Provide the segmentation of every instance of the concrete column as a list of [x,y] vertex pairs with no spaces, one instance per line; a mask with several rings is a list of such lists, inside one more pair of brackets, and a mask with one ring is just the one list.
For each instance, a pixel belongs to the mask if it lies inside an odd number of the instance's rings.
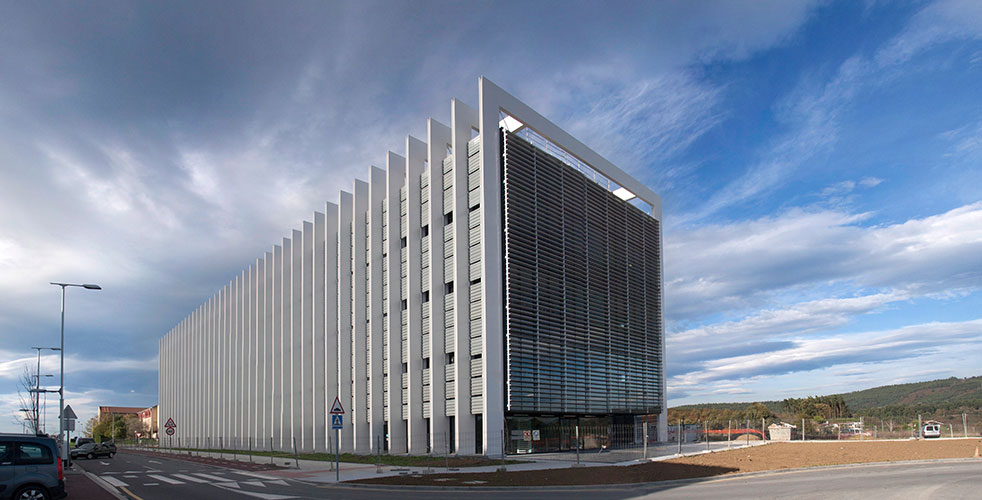
[[369,453],[372,439],[370,432],[367,410],[368,381],[367,362],[367,316],[366,301],[367,295],[366,252],[366,228],[369,197],[369,184],[360,180],[355,180],[353,204],[352,279],[353,345],[352,358],[353,374],[353,399],[347,416],[353,431],[353,450],[357,453]]
[[281,348],[280,352],[282,365],[281,377],[282,389],[282,427],[280,449],[292,451],[292,436],[294,436],[293,419],[293,363],[292,354],[293,350],[292,329],[292,262],[293,258],[292,243],[291,238],[283,238],[282,243],[281,276],[281,313],[280,317],[281,331]]
[[241,337],[241,313],[241,274],[233,280],[231,303],[230,334],[231,372],[231,386],[232,404],[229,409],[231,422],[229,447],[234,447],[236,442],[240,437],[241,393],[242,367],[240,361]]
[[243,334],[242,351],[243,378],[242,383],[243,390],[242,401],[242,428],[239,447],[241,449],[247,448],[253,424],[253,409],[255,404],[253,400],[253,387],[255,365],[253,361],[254,338],[253,311],[253,296],[252,291],[254,270],[251,265],[244,273],[242,296],[243,307],[242,312],[242,330]]
[[340,445],[343,452],[353,452],[353,429],[350,419],[352,396],[352,262],[352,250],[353,194],[342,191],[339,197],[339,264],[338,279],[339,349],[339,386],[340,400],[346,412],[346,424],[340,433]]
[[326,335],[325,330],[325,295],[326,291],[325,276],[325,249],[326,233],[325,214],[315,211],[313,219],[313,267],[309,277],[312,287],[313,313],[313,351],[312,355],[313,363],[311,376],[313,383],[312,417],[313,421],[313,451],[320,453],[325,452],[327,442],[326,431],[327,421],[325,374]]
[[248,304],[249,273],[248,269],[241,271],[238,293],[238,308],[237,312],[238,330],[238,345],[237,352],[239,369],[238,386],[237,427],[237,436],[234,445],[237,449],[241,449],[246,441],[248,422],[248,410],[249,374],[250,368],[248,364],[249,333],[248,326]]
[[409,344],[408,353],[408,417],[407,421],[408,437],[408,453],[416,455],[426,454],[427,431],[422,412],[423,397],[422,370],[422,318],[421,231],[421,185],[420,176],[424,170],[424,165],[427,160],[427,144],[409,135],[406,139],[407,228],[407,242],[408,248],[407,269],[408,331],[407,340]]
[[443,220],[444,209],[443,200],[443,161],[446,156],[452,140],[450,128],[432,119],[428,119],[428,130],[427,154],[430,173],[430,211],[421,215],[429,226],[430,254],[431,339],[429,352],[431,376],[430,387],[430,429],[432,452],[438,455],[447,451],[448,421],[446,414],[445,373],[446,367],[444,301],[445,294]]
[[302,309],[301,327],[302,335],[301,362],[302,404],[300,405],[302,416],[302,435],[297,438],[299,449],[308,453],[313,451],[314,430],[315,426],[314,417],[314,379],[313,374],[314,352],[314,331],[313,326],[314,300],[313,287],[314,227],[312,223],[304,221],[302,228],[302,240],[301,281],[300,285],[302,295],[301,299]]
[[455,368],[455,380],[456,412],[455,421],[456,453],[460,455],[472,455],[475,451],[475,418],[471,411],[471,374],[469,285],[470,287],[468,255],[469,249],[467,193],[468,169],[467,143],[471,138],[472,130],[478,127],[478,112],[455,98],[452,102],[452,154],[454,158],[453,176],[454,184],[453,228],[454,232],[455,328],[456,339]]
[[262,442],[262,437],[265,433],[265,406],[268,401],[265,390],[265,342],[264,319],[265,309],[264,305],[265,291],[265,264],[263,259],[259,258],[256,262],[254,276],[253,294],[254,300],[253,312],[254,336],[254,365],[255,369],[253,395],[254,402],[252,412],[254,420],[254,425],[251,435],[253,439],[253,449],[259,449]]
[[368,216],[369,222],[368,246],[369,252],[368,280],[369,334],[368,347],[370,352],[368,370],[370,379],[369,394],[370,405],[369,424],[370,449],[372,453],[378,452],[376,445],[381,445],[385,437],[384,424],[384,410],[383,331],[383,302],[382,298],[383,288],[383,255],[385,251],[382,244],[383,232],[382,208],[386,193],[386,175],[384,170],[372,166],[370,173],[369,202]]
[[271,397],[272,405],[271,413],[272,421],[272,431],[271,435],[274,439],[273,448],[282,449],[282,438],[284,425],[283,420],[283,403],[284,397],[283,366],[282,295],[282,271],[283,249],[281,245],[274,245],[273,250],[272,281],[271,285],[272,293],[272,301],[270,306],[272,311],[271,326],[272,330],[271,347],[273,362],[272,393]]
[[[325,223],[326,227],[325,238],[325,295],[324,299],[325,323],[325,366],[323,375],[325,382],[325,401],[327,409],[339,395],[339,313],[338,309],[339,305],[339,258],[338,254],[339,246],[339,206],[330,202],[325,204]],[[332,444],[334,433],[328,425],[326,432],[330,434]]]
[[264,297],[263,304],[264,312],[263,316],[264,332],[264,382],[263,391],[265,403],[264,410],[265,427],[260,435],[261,441],[260,449],[267,450],[272,446],[270,439],[276,431],[274,427],[274,402],[278,394],[274,382],[274,375],[275,369],[273,316],[274,306],[273,288],[275,281],[273,273],[274,265],[273,252],[265,252],[264,259],[264,286],[263,290]]
[[408,452],[406,431],[401,416],[402,401],[401,322],[401,272],[400,189],[405,184],[406,159],[394,153],[388,152],[386,161],[387,181],[387,220],[388,298],[387,324],[388,332],[388,402],[389,417],[388,421],[389,451],[392,455]]
[[294,437],[298,449],[302,448],[305,427],[304,416],[305,399],[303,373],[304,349],[303,318],[303,248],[303,233],[298,230],[292,230],[291,288],[291,318],[290,323],[292,339],[292,379],[291,383],[293,392],[292,407],[292,433],[289,445],[292,449]]
[[504,426],[504,372],[503,271],[502,238],[503,232],[502,201],[502,179],[499,129],[500,111],[497,94],[504,92],[482,77],[479,82],[480,104],[481,175],[482,245],[482,265],[483,345],[483,392],[484,404],[483,433],[484,454],[488,456],[501,456],[503,452],[501,437]]

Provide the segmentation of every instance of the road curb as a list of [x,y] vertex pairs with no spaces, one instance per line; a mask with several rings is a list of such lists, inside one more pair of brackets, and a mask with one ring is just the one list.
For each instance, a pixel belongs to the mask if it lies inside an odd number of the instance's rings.
[[98,476],[85,470],[80,468],[83,474],[89,479],[119,500],[131,500],[124,496],[120,493],[112,486],[104,480]]

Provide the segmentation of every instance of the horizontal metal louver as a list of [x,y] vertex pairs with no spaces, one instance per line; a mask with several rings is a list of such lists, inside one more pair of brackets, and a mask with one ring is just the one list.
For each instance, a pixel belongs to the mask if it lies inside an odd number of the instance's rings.
[[479,396],[483,394],[483,379],[480,377],[472,377],[470,385],[470,392],[472,397]]
[[471,373],[471,377],[477,377],[481,376],[483,367],[483,358],[470,359]]
[[456,395],[455,393],[456,385],[454,381],[450,380],[445,382],[445,393],[447,399],[454,399]]
[[[481,198],[481,189],[473,189],[468,192],[468,209],[476,207],[480,204]],[[479,208],[474,211],[480,211],[480,208]]]
[[455,352],[456,348],[456,340],[455,331],[452,325],[445,329],[445,353],[450,353]]
[[430,369],[429,368],[425,368],[423,369],[422,378],[422,383],[425,387],[426,386],[430,385],[431,375]]
[[431,401],[427,400],[423,402],[422,408],[423,418],[431,418]]
[[661,254],[659,221],[618,197],[568,165],[507,131],[503,139],[503,184],[507,408],[515,412],[576,413],[660,413],[664,375],[661,363]]
[[447,416],[456,416],[456,399],[447,399],[445,405],[445,411]]
[[484,413],[483,396],[475,396],[471,398],[471,413],[476,415]]
[[[455,363],[451,363],[446,365],[445,370],[445,379],[447,382],[451,382],[455,380]],[[447,397],[452,397],[451,395]]]

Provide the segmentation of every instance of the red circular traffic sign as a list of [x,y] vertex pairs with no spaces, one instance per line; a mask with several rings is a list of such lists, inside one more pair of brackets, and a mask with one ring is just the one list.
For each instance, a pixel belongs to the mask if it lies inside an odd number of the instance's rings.
[[167,435],[172,436],[175,434],[175,429],[172,427],[167,427],[166,430]]

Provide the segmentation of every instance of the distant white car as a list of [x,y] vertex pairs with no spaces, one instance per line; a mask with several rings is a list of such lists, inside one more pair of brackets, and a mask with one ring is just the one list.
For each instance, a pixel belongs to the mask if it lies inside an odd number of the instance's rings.
[[941,438],[941,429],[940,424],[927,424],[923,426],[923,431],[922,436],[925,438]]

